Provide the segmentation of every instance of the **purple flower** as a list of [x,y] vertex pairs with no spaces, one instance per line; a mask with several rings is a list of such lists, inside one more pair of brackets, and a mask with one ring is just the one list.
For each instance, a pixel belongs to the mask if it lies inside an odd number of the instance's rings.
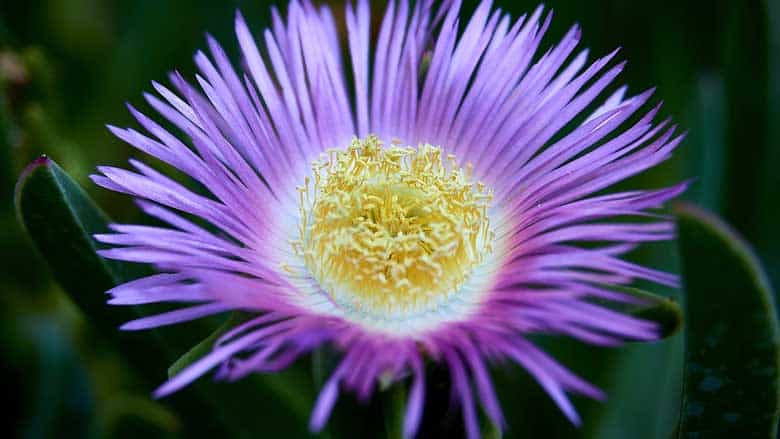
[[602,391],[570,372],[527,340],[527,333],[559,334],[601,346],[659,338],[656,325],[593,303],[632,300],[611,288],[639,279],[675,287],[677,277],[620,259],[642,242],[672,239],[674,226],[664,217],[648,212],[684,191],[685,183],[666,189],[603,193],[612,185],[668,159],[682,138],[667,121],[654,124],[658,106],[640,114],[653,90],[626,98],[626,86],[600,99],[625,64],[614,62],[616,51],[589,63],[587,50],[574,53],[580,38],[579,26],[572,27],[559,43],[538,55],[540,42],[552,19],[541,7],[515,21],[485,0],[461,27],[458,0],[435,7],[432,0],[390,2],[373,45],[368,0],[346,8],[348,60],[344,60],[332,11],[305,2],[291,1],[285,20],[276,10],[259,48],[240,14],[235,27],[243,62],[237,71],[215,39],[208,37],[209,54],[196,53],[197,87],[177,73],[170,75],[172,89],[153,82],[159,97],[147,93],[146,100],[185,141],[130,106],[130,110],[146,132],[110,127],[116,136],[196,180],[206,191],[195,192],[141,162],[130,160],[134,171],[102,166],[94,181],[101,186],[136,197],[142,209],[170,226],[112,225],[114,233],[95,237],[115,247],[101,252],[107,258],[153,264],[161,273],[112,288],[110,304],[187,303],[177,310],[128,322],[122,329],[135,330],[167,325],[233,310],[249,311],[257,316],[221,336],[210,353],[159,387],[157,397],[174,392],[216,367],[218,377],[234,380],[253,372],[275,372],[326,343],[344,354],[320,394],[310,420],[313,431],[324,426],[341,389],[369,399],[380,380],[411,381],[404,427],[405,436],[414,436],[423,412],[426,357],[447,367],[469,438],[479,436],[475,398],[495,425],[505,425],[487,365],[506,358],[525,367],[573,423],[581,423],[566,393],[603,399]]

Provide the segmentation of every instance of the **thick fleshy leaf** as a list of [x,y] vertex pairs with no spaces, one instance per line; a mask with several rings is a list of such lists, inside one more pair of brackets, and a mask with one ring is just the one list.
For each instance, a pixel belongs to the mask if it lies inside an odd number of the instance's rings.
[[[218,404],[227,401],[233,414],[240,413],[235,420],[240,422],[242,418],[251,419],[257,418],[253,411],[276,400],[276,411],[286,410],[291,422],[298,422],[294,429],[286,425],[281,431],[290,432],[305,426],[305,421],[314,399],[313,388],[307,384],[306,365],[302,363],[274,375],[251,375],[236,383],[215,383],[204,380],[195,383],[197,393],[206,398],[217,399]],[[172,377],[211,351],[217,339],[229,330],[251,318],[247,313],[233,312],[213,333],[195,345],[170,365],[168,369],[168,378]],[[257,402],[261,398],[266,400],[262,403]]]
[[[306,373],[308,369],[306,362],[299,359],[299,363],[279,373],[269,374],[252,374],[236,382],[223,382],[215,381],[209,377],[204,377],[187,388],[171,396],[170,400],[179,401],[196,397],[209,401],[213,406],[214,417],[210,415],[203,417],[207,421],[212,421],[216,418],[226,423],[233,436],[250,438],[259,437],[282,437],[293,438],[310,436],[307,429],[307,421],[315,396]],[[187,366],[183,360],[171,366],[182,367]],[[193,361],[198,359],[192,354],[187,361]],[[191,416],[198,416],[197,412]],[[207,349],[204,343],[203,350]]]
[[105,291],[120,283],[133,279],[142,273],[143,267],[107,261],[96,254],[97,244],[92,238],[93,234],[107,231],[109,220],[106,214],[98,208],[83,190],[53,161],[42,155],[26,168],[17,184],[15,198],[17,212],[29,235],[49,265],[51,271],[75,303],[106,336],[119,343],[130,361],[147,377],[159,376],[159,367],[166,355],[158,343],[150,343],[144,338],[125,335],[117,329],[122,323],[138,316],[130,307],[107,307]]
[[[629,295],[642,304],[616,304],[610,302],[600,303],[624,313],[655,322],[659,325],[661,338],[668,339],[655,343],[631,343],[616,349],[593,346],[564,338],[539,337],[535,341],[554,357],[581,376],[604,390],[609,398],[606,402],[590,401],[580,398],[572,398],[584,420],[581,430],[572,426],[535,382],[523,372],[513,368],[500,367],[495,369],[496,386],[505,412],[516,414],[507,418],[508,426],[504,437],[625,437],[625,432],[635,424],[635,418],[627,413],[635,413],[634,406],[638,410],[654,410],[664,396],[664,392],[656,383],[656,393],[649,393],[651,398],[659,398],[649,403],[647,397],[640,399],[632,395],[632,390],[642,380],[660,383],[664,381],[665,367],[673,336],[682,327],[682,311],[678,301],[673,298],[634,288],[624,287],[604,286]],[[643,431],[635,432],[636,437],[648,438],[657,437],[656,431]],[[662,430],[666,433],[673,427],[663,426]],[[627,408],[626,401],[633,406]]]
[[775,437],[780,417],[780,404],[778,400],[778,376],[780,335],[771,288],[759,262],[744,241],[719,219],[690,205],[679,205],[676,210],[683,277],[686,294],[686,364],[683,407],[678,432],[678,438],[701,437]]
[[[26,169],[17,184],[16,203],[18,215],[56,278],[75,303],[95,326],[117,346],[137,371],[152,385],[163,382],[165,369],[176,357],[174,353],[182,340],[171,343],[165,336],[171,334],[175,337],[182,333],[207,334],[214,330],[207,323],[193,322],[174,332],[148,331],[149,335],[122,332],[118,328],[121,324],[138,316],[132,307],[107,307],[105,291],[125,281],[133,279],[146,271],[145,267],[103,259],[97,255],[98,244],[92,239],[93,234],[106,232],[110,220],[75,182],[51,159],[41,156]],[[236,384],[218,383],[205,379],[170,399],[177,409],[192,414],[189,423],[206,425],[216,434],[225,429],[234,435],[252,437],[259,435],[286,432],[295,436],[306,435],[305,421],[314,396],[301,367],[272,376],[252,376]],[[214,417],[200,418],[195,414],[205,412],[214,413]]]
[[682,327],[683,321],[683,313],[679,303],[673,298],[659,295],[636,288],[628,287],[613,287],[611,288],[631,296],[641,302],[641,304],[623,305],[620,310],[639,318],[654,322],[658,325],[660,338],[666,338],[674,334]]
[[214,344],[219,337],[237,325],[247,320],[246,315],[239,313],[231,313],[227,320],[221,325],[211,334],[200,342],[196,344],[174,362],[167,370],[169,378],[174,376],[185,368],[210,352],[213,348]]

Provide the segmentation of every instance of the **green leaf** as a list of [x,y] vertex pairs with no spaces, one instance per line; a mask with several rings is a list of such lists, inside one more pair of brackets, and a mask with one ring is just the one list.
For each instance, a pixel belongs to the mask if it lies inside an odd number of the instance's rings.
[[404,439],[403,430],[404,416],[406,401],[406,390],[404,382],[399,382],[380,392],[383,398],[383,407],[385,426],[386,439]]
[[[206,379],[202,379],[193,384],[194,392],[205,398],[212,399],[230,413],[231,422],[239,422],[239,429],[249,434],[254,431],[250,428],[245,430],[246,426],[262,426],[262,421],[269,420],[270,415],[256,416],[255,411],[267,405],[266,412],[274,414],[275,420],[286,419],[285,425],[278,433],[288,433],[296,431],[300,434],[304,434],[309,411],[314,401],[314,394],[307,375],[308,367],[303,360],[286,370],[272,375],[264,374],[253,374],[235,383],[221,382],[213,383]],[[226,320],[212,333],[173,362],[167,370],[169,379],[210,352],[219,337],[238,325],[249,320],[251,315],[237,311],[230,314]],[[270,429],[263,432],[269,434]],[[289,424],[295,424],[293,429]]]
[[[69,176],[52,160],[44,155],[32,162],[23,172],[16,186],[15,201],[18,215],[30,236],[46,258],[60,283],[69,290],[106,289],[119,283],[134,279],[143,272],[137,267],[106,260],[97,255],[93,234],[108,232],[109,218]],[[100,297],[95,301],[78,303],[92,309],[97,303],[100,308],[105,307],[104,297]],[[84,278],[84,273],[92,275]],[[89,294],[79,294],[83,297]]]
[[696,184],[691,185],[686,196],[687,200],[695,201],[696,204],[714,212],[722,211],[727,181],[725,177],[727,148],[726,136],[729,128],[728,113],[728,101],[725,96],[726,90],[723,78],[719,73],[701,75],[692,91],[693,97],[688,101],[690,117],[690,134],[686,139],[686,147],[683,153],[687,155],[687,167],[685,175],[696,176]]
[[[655,322],[659,327],[660,342],[630,344],[617,349],[602,350],[588,347],[587,351],[571,357],[572,369],[589,377],[608,395],[608,402],[584,401],[581,413],[585,421],[583,437],[612,438],[624,438],[627,431],[632,431],[632,438],[654,438],[668,433],[677,419],[676,413],[667,417],[660,413],[664,408],[679,403],[679,387],[669,388],[670,384],[678,383],[682,361],[675,362],[674,354],[682,350],[680,337],[675,337],[683,323],[683,315],[680,303],[673,298],[659,295],[635,288],[608,286],[608,288],[627,294],[639,300],[642,304],[622,304],[604,303],[612,308],[635,317]],[[651,423],[645,418],[632,415],[640,412],[652,418],[656,423]],[[567,346],[564,351],[572,350]]]
[[[309,411],[313,403],[314,395],[312,387],[308,384],[307,367],[303,361],[285,371],[271,375],[259,374],[251,375],[236,383],[212,383],[202,380],[194,384],[195,391],[207,398],[219,398],[223,400],[229,400],[231,404],[239,403],[242,407],[230,407],[232,413],[244,413],[237,417],[258,418],[251,413],[260,406],[252,401],[259,398],[264,394],[266,400],[276,400],[275,407],[279,410],[285,410],[291,422],[295,422],[301,434],[305,433],[300,426],[305,426]],[[230,314],[226,320],[216,330],[177,359],[168,369],[168,378],[172,377],[210,352],[218,338],[236,326],[249,320],[251,315],[237,311]],[[288,433],[293,430],[288,426],[281,431]]]
[[672,298],[659,295],[635,288],[631,287],[616,287],[612,286],[611,289],[618,291],[631,296],[641,301],[641,304],[622,305],[618,309],[623,312],[632,315],[635,317],[654,322],[659,326],[659,334],[661,339],[666,338],[674,334],[682,327],[683,321],[683,312],[678,302]]
[[210,352],[213,348],[214,344],[219,337],[224,334],[237,325],[248,320],[248,317],[244,313],[234,312],[211,334],[200,342],[195,345],[189,350],[175,361],[167,370],[168,376],[170,378],[176,375],[185,368]]
[[[515,367],[494,369],[494,381],[505,412],[514,414],[507,417],[508,426],[504,437],[625,437],[627,426],[631,427],[637,418],[625,414],[633,412],[626,401],[633,405],[632,395],[639,379],[643,382],[660,382],[661,378],[657,368],[665,366],[665,353],[668,341],[650,344],[630,344],[616,349],[589,345],[564,337],[534,336],[534,341],[549,354],[581,376],[606,391],[609,398],[607,402],[594,401],[583,398],[572,398],[584,420],[582,430],[573,427],[565,418],[549,397],[527,373]],[[674,334],[682,326],[682,311],[678,302],[671,298],[634,288],[609,286],[604,287],[629,295],[639,300],[642,304],[615,304],[611,302],[597,302],[615,310],[655,322],[659,324],[661,337],[666,338]],[[650,410],[648,398],[644,397],[635,405],[646,411]],[[634,433],[635,437],[655,437],[652,432],[642,430]],[[483,436],[487,437],[487,431],[483,429]]]
[[772,292],[758,261],[749,248],[727,225],[715,217],[691,205],[677,205],[676,210],[683,277],[686,293],[686,360],[683,405],[678,432],[678,438],[701,437],[775,437],[780,416],[780,403],[778,399],[779,333]]
[[481,427],[481,434],[484,439],[501,439],[503,436],[501,429],[498,426],[488,419],[483,419]]
[[106,214],[96,206],[84,191],[54,161],[42,155],[27,167],[17,183],[15,198],[17,213],[32,240],[47,262],[51,271],[73,301],[105,336],[122,347],[122,351],[141,375],[149,378],[158,377],[168,355],[159,343],[149,343],[148,337],[140,337],[119,331],[118,327],[123,323],[138,316],[133,309],[126,307],[107,307],[105,291],[123,282],[136,278],[143,272],[143,268],[137,265],[121,264],[103,259],[96,254],[97,246],[91,235],[108,231],[109,220]]
[[[51,159],[43,156],[36,160],[23,172],[16,189],[16,206],[19,217],[56,278],[76,304],[96,327],[119,348],[138,373],[154,385],[162,381],[164,372],[175,358],[168,335],[175,337],[180,333],[208,334],[214,330],[206,322],[198,321],[183,325],[176,333],[176,328],[148,331],[144,334],[119,331],[120,324],[139,316],[131,307],[107,307],[105,291],[125,281],[134,279],[147,272],[146,267],[103,259],[96,252],[98,245],[91,236],[108,231],[109,219],[77,184]],[[204,428],[216,434],[224,428],[232,432],[231,436],[250,437],[286,433],[288,437],[303,437],[307,435],[305,421],[314,398],[306,377],[305,366],[300,365],[289,370],[270,376],[253,375],[235,383],[215,383],[207,377],[166,400],[185,414],[189,428]],[[207,343],[203,342],[186,353],[174,366],[181,367],[206,351]],[[213,417],[198,416],[203,412],[213,413]]]

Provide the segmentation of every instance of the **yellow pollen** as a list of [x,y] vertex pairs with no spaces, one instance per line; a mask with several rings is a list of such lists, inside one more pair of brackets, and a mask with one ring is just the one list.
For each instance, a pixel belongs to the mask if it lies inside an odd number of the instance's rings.
[[313,178],[300,188],[301,221],[299,225],[300,239],[292,243],[294,251],[303,258],[307,267],[320,285],[338,304],[369,313],[423,310],[458,291],[474,270],[492,250],[492,233],[487,212],[493,194],[482,184],[471,181],[470,166],[464,171],[458,167],[454,156],[446,155],[444,165],[441,148],[423,144],[418,148],[382,145],[378,138],[370,136],[362,140],[355,139],[346,150],[331,150],[313,165]]

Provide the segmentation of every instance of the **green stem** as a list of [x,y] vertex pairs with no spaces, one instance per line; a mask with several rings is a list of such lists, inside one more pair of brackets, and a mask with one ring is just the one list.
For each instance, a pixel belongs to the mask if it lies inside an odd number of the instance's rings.
[[396,383],[382,393],[386,434],[388,439],[404,439],[403,430],[404,414],[406,402],[406,389],[403,383]]

